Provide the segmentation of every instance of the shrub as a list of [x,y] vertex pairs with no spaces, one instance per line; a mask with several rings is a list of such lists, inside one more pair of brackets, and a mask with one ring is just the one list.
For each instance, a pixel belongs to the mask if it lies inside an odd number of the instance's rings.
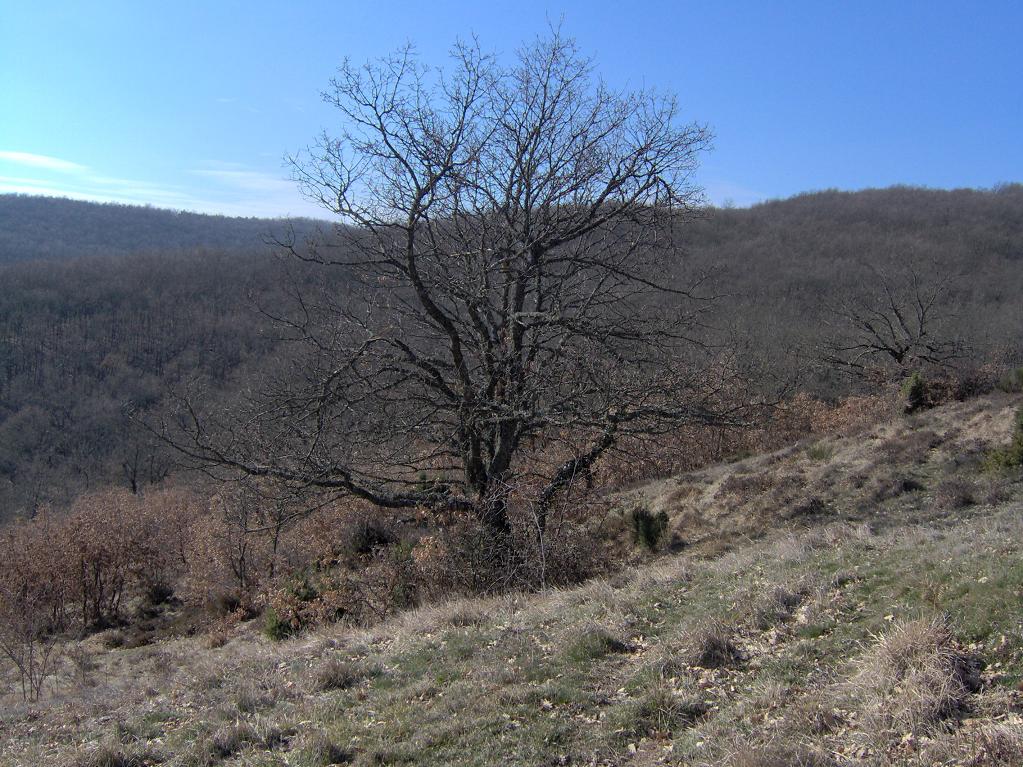
[[294,635],[298,631],[298,627],[294,625],[292,621],[282,618],[273,606],[268,606],[264,613],[264,634],[270,639],[274,641],[281,641]]
[[1013,468],[1023,466],[1023,405],[1015,411],[1013,432],[1010,444],[1006,447],[995,450],[991,452],[986,463],[988,468],[995,469]]
[[313,626],[336,622],[343,617],[355,617],[355,606],[363,599],[354,580],[355,575],[346,570],[336,569],[316,575],[315,579],[308,573],[299,573],[284,584],[267,592],[265,598],[264,624],[267,635],[274,639],[282,639],[299,633]]
[[928,403],[928,398],[926,382],[923,377],[918,371],[914,371],[904,382],[902,387],[903,405],[903,409],[906,414],[912,414],[927,407]]
[[0,655],[9,659],[18,672],[22,696],[27,701],[37,701],[42,693],[46,679],[56,670],[61,648],[60,633],[65,626],[66,596],[61,572],[50,568],[57,563],[48,553],[50,527],[46,519],[33,523],[18,523],[10,526],[0,534],[0,625]]
[[1009,393],[1019,393],[1023,392],[1023,366],[1009,371],[1000,377],[996,385],[1001,391]]
[[392,524],[378,513],[365,512],[358,515],[352,520],[350,528],[347,532],[347,548],[352,555],[359,556],[365,556],[373,554],[377,549],[384,548],[391,545],[397,541],[397,534]]
[[667,513],[662,510],[654,515],[644,507],[637,507],[631,512],[631,516],[634,530],[634,539],[636,543],[645,545],[650,550],[656,548],[668,526],[669,519]]
[[162,581],[152,581],[146,585],[144,598],[147,605],[156,606],[166,604],[172,601],[174,597],[174,591],[171,585]]
[[939,509],[954,510],[965,508],[976,503],[976,489],[973,483],[963,478],[948,478],[940,483],[935,492],[935,502]]
[[[576,584],[608,568],[609,558],[601,556],[603,552],[590,527],[559,509],[557,524],[551,519],[543,539],[538,536],[535,519],[523,508],[523,513],[512,513],[510,540],[498,537],[476,518],[464,519],[420,539],[411,552],[415,566],[417,595],[429,599],[452,596],[503,593],[513,589],[531,590]],[[509,549],[515,552],[514,558],[506,556]],[[580,507],[589,510],[592,506]]]

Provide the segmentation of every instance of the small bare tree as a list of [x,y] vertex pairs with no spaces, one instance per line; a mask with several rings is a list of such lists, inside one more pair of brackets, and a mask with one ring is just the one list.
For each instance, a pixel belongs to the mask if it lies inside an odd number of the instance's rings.
[[36,702],[41,697],[46,680],[53,674],[60,656],[65,620],[63,584],[51,567],[52,558],[47,555],[51,529],[44,519],[35,524],[17,523],[8,527],[0,541],[0,551],[4,564],[0,574],[0,652],[12,662],[19,676],[23,700]]
[[866,289],[832,308],[835,331],[825,346],[824,361],[843,371],[862,377],[878,374],[903,376],[923,368],[946,368],[962,356],[963,348],[946,325],[951,313],[946,300],[951,279],[947,276],[927,276],[914,266],[908,266],[902,274],[894,275],[874,269],[874,279]]
[[246,407],[206,411],[197,397],[182,398],[172,442],[201,468],[270,478],[291,487],[352,495],[388,508],[419,507],[473,515],[499,539],[509,533],[510,486],[528,494],[541,535],[551,506],[629,435],[654,435],[686,422],[736,422],[736,412],[722,406],[697,365],[693,331],[703,303],[679,276],[678,231],[702,199],[691,178],[710,135],[701,125],[680,122],[676,100],[651,92],[617,92],[602,82],[572,43],[556,32],[522,48],[509,67],[469,43],[454,46],[450,71],[434,71],[420,64],[411,48],[362,68],[345,62],[324,97],[342,116],[339,136],[325,136],[293,165],[305,192],[340,219],[333,236],[309,243],[281,243],[294,258],[336,269],[342,291],[295,290],[293,307],[267,310],[298,348],[292,364],[253,389]]

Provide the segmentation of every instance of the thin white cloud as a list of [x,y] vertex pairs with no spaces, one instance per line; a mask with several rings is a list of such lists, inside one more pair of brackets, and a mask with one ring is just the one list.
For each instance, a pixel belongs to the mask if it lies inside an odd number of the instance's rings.
[[105,175],[87,166],[50,156],[14,151],[0,151],[0,193],[34,194],[92,201],[154,206],[207,213],[242,216],[277,217],[292,215],[322,217],[324,212],[302,197],[294,183],[280,174],[268,173],[238,163],[210,162],[203,167],[187,170],[178,183],[159,183]]
[[67,173],[83,173],[88,171],[88,167],[83,165],[47,155],[16,151],[0,150],[0,161],[4,161],[18,165]]

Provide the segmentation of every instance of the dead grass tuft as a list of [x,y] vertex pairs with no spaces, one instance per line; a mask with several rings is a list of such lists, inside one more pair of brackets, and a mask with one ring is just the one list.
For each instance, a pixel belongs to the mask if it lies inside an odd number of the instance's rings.
[[946,618],[931,618],[898,623],[886,634],[878,639],[875,645],[863,660],[862,669],[855,679],[863,709],[862,713],[866,731],[882,738],[898,737],[907,734],[919,735],[934,732],[943,721],[961,712],[965,707],[970,694],[980,687],[977,663],[959,648]]
[[743,655],[734,642],[734,629],[726,623],[716,620],[710,620],[698,625],[689,635],[686,642],[685,659],[689,665],[705,668],[722,668],[735,666],[743,662]]
[[911,432],[897,434],[886,440],[880,447],[880,451],[889,464],[896,463],[922,463],[926,461],[930,451],[941,444],[941,437],[934,431],[930,429],[919,429]]
[[489,618],[489,612],[477,605],[461,604],[451,612],[448,621],[452,626],[464,628],[478,627],[485,624]]
[[779,585],[773,587],[762,593],[751,595],[745,600],[745,604],[740,604],[740,611],[747,613],[745,619],[751,627],[764,632],[790,619],[794,610],[800,605],[804,598],[804,594],[799,590],[794,590],[788,587]]
[[803,696],[789,709],[786,724],[786,730],[795,733],[817,737],[833,733],[847,723],[844,713],[835,706],[833,697],[824,691],[819,690]]
[[964,767],[1019,767],[1023,762],[1023,735],[1018,726],[999,724],[989,724],[978,728],[959,732],[952,736],[936,740],[928,745],[922,756],[928,764],[955,764]]
[[906,494],[921,491],[925,487],[916,479],[907,475],[900,474],[895,476],[883,476],[877,479],[870,497],[873,503],[881,503],[887,500],[900,497]]
[[158,764],[163,761],[161,756],[148,750],[126,749],[119,747],[103,745],[79,758],[75,763],[75,767],[145,767],[149,765]]
[[334,657],[323,660],[313,668],[310,680],[310,687],[315,692],[324,692],[348,689],[358,685],[364,680],[380,674],[380,669],[360,663]]
[[565,646],[565,654],[568,659],[577,663],[589,662],[611,654],[625,652],[628,648],[624,641],[613,633],[605,626],[598,624],[589,624],[571,633]]
[[678,693],[670,684],[660,683],[645,691],[641,696],[630,701],[619,709],[611,719],[611,725],[617,734],[628,738],[645,736],[662,737],[669,736],[680,729],[693,726],[708,712],[709,707],[699,696],[689,693]]
[[249,714],[263,709],[272,708],[279,702],[281,696],[279,687],[266,683],[267,679],[262,681],[247,679],[239,685],[234,696],[234,703],[239,712]]
[[829,755],[823,754],[800,745],[784,743],[769,743],[747,746],[734,753],[725,763],[729,767],[837,767],[837,762]]
[[238,722],[218,729],[212,734],[209,743],[211,753],[216,757],[222,759],[229,757],[242,750],[249,744],[257,741],[257,735],[254,728],[246,722]]
[[355,752],[339,744],[321,731],[317,731],[304,738],[300,750],[303,765],[310,767],[328,767],[332,765],[350,764],[355,758]]

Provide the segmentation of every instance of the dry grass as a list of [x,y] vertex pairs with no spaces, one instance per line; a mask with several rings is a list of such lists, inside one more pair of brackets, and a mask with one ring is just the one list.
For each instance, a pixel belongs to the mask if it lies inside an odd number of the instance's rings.
[[960,477],[953,477],[941,481],[935,491],[934,498],[936,506],[940,509],[948,511],[961,509],[974,505],[977,501],[977,491],[975,483],[971,480]]
[[355,758],[355,753],[350,749],[338,743],[322,731],[317,731],[303,739],[299,749],[303,764],[309,767],[327,767],[331,765],[341,765],[351,763]]
[[769,588],[764,592],[749,596],[749,603],[744,610],[748,615],[747,620],[752,627],[761,631],[765,631],[787,621],[806,596],[798,589],[793,589],[786,586],[777,585]]
[[838,767],[838,763],[830,755],[821,753],[796,744],[784,743],[766,743],[743,747],[728,758],[725,763],[726,767]]
[[144,767],[162,762],[162,757],[155,752],[147,749],[134,749],[121,746],[102,745],[77,759],[73,767]]
[[952,764],[964,767],[1018,767],[1023,764],[1023,730],[1019,725],[993,724],[986,724],[979,727],[959,733],[952,737],[937,740],[927,746],[921,760],[931,764]]
[[610,726],[614,735],[627,739],[633,739],[642,737],[665,738],[682,729],[692,726],[708,713],[709,705],[694,691],[679,691],[664,682],[653,685],[640,696],[620,708],[611,719]]
[[347,690],[361,683],[367,679],[377,676],[381,673],[380,669],[365,664],[336,657],[331,657],[326,659],[322,659],[313,666],[310,677],[310,689],[315,692],[325,692],[337,690]]
[[868,731],[878,738],[897,739],[906,735],[931,734],[947,720],[964,712],[970,695],[980,687],[977,662],[965,652],[956,640],[946,618],[926,618],[897,623],[879,639],[862,661],[861,670],[855,681]]
[[[821,497],[828,504],[823,523],[810,517],[776,530],[785,510],[770,490],[746,503],[722,506],[718,489],[729,473],[725,466],[686,480],[701,489],[685,496],[692,519],[732,547],[720,556],[698,546],[646,565],[647,552],[636,553],[636,568],[570,589],[452,602],[411,611],[369,628],[324,627],[285,642],[270,643],[249,620],[232,626],[228,643],[214,647],[202,636],[164,640],[148,648],[105,649],[100,635],[78,644],[54,679],[55,692],[34,710],[3,697],[0,721],[2,767],[148,765],[160,758],[170,767],[307,767],[334,763],[452,765],[733,765],[737,767],[1020,766],[1023,740],[1023,640],[1018,606],[1023,587],[1023,487],[1009,475],[1001,479],[998,505],[933,513],[930,500],[958,443],[930,448],[926,464],[882,466],[886,475],[918,478],[928,493],[902,492],[864,513],[859,506],[877,486],[878,446],[909,428],[900,420],[854,440],[834,439],[831,459],[812,462],[802,449],[745,461],[745,476],[762,471],[785,485],[802,471],[801,497]],[[966,413],[959,405],[921,415],[918,424],[945,439],[955,421],[970,423],[955,440],[967,440],[989,428],[991,439],[1005,439],[992,425],[1007,405]],[[741,524],[764,525],[764,539],[738,536],[740,516],[765,505],[762,516]],[[910,619],[923,612],[953,615],[953,621]],[[986,661],[979,688],[974,654]],[[960,472],[981,488],[984,479]]]
[[689,665],[709,669],[724,668],[737,665],[742,662],[744,656],[734,641],[735,631],[733,627],[720,620],[706,620],[698,625],[688,634],[683,658]]
[[610,654],[625,652],[628,648],[625,642],[617,635],[605,626],[597,624],[590,624],[571,631],[566,639],[564,653],[567,659],[576,663],[587,663]]

